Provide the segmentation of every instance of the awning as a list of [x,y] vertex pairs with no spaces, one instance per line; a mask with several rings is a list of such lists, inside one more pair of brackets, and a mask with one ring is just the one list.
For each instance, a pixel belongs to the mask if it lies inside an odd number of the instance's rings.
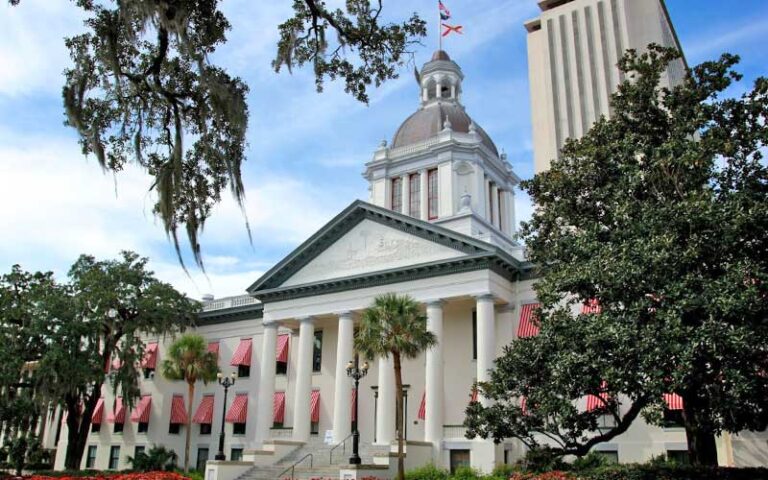
[[311,422],[319,422],[320,412],[320,390],[314,390],[311,392],[310,411]]
[[357,410],[356,406],[357,394],[357,390],[358,389],[352,388],[351,395],[351,421],[357,421]]
[[276,361],[281,362],[287,363],[289,356],[289,345],[290,335],[286,334],[280,334],[277,339]]
[[247,419],[247,414],[248,398],[247,394],[239,394],[235,396],[232,404],[226,414],[225,418],[226,422],[233,423],[246,423]]
[[123,361],[118,358],[114,358],[111,364],[111,370],[118,370],[122,367]]
[[601,313],[601,307],[597,299],[592,299],[585,301],[582,305],[581,310],[581,314],[597,314]]
[[524,338],[538,335],[539,331],[539,326],[534,321],[534,311],[541,306],[539,303],[534,303],[530,304],[526,304],[521,307],[520,319],[517,334],[518,338]]
[[146,369],[155,369],[156,367],[158,356],[158,342],[147,343],[144,356],[141,363],[141,368]]
[[208,344],[207,351],[214,354],[218,361],[220,343],[219,341],[215,341],[213,342],[209,342]]
[[117,397],[115,400],[114,408],[112,412],[108,416],[107,420],[111,423],[125,423],[126,411],[124,403],[123,405],[122,397]]
[[239,344],[234,354],[230,363],[231,366],[251,366],[252,345],[252,341],[251,337],[246,339],[241,339]]
[[683,410],[683,401],[682,397],[676,394],[672,393],[663,394],[666,405],[669,410]]
[[527,398],[524,396],[523,395],[520,399],[520,401],[519,405],[523,414],[523,415],[527,415]]
[[273,423],[283,423],[285,415],[285,392],[274,392],[273,417]]
[[471,393],[471,402],[478,402],[478,389],[477,387],[473,387]]
[[181,395],[174,395],[172,399],[170,424],[187,424],[188,415],[184,403],[184,397]]
[[135,410],[130,417],[133,422],[148,423],[150,418],[151,408],[151,395],[144,395],[140,400]]
[[104,399],[102,396],[97,402],[96,406],[92,415],[91,422],[94,425],[100,425],[102,421],[104,409]]
[[605,407],[605,403],[610,399],[609,395],[607,391],[605,391],[607,388],[607,383],[602,381],[600,389],[604,390],[596,396],[591,394],[587,396],[587,402],[586,409],[588,413],[594,410],[602,409]]
[[201,402],[196,411],[193,417],[193,422],[200,424],[212,424],[213,417],[214,403],[214,395],[206,395],[202,397]]
[[425,420],[426,414],[426,402],[425,404],[426,397],[426,393],[424,392],[423,394],[417,416],[417,418],[421,420]]

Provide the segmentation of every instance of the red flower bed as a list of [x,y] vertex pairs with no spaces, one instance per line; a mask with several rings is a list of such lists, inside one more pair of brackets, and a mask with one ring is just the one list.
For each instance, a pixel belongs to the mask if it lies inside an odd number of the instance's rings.
[[516,473],[511,476],[508,480],[573,480],[576,478],[565,472],[559,471],[551,471],[553,472],[539,473]]
[[35,475],[22,477],[25,479],[32,480],[119,480],[188,480],[188,478],[181,474],[173,472],[165,472],[159,471],[157,472],[129,473],[105,473],[93,476],[51,476]]

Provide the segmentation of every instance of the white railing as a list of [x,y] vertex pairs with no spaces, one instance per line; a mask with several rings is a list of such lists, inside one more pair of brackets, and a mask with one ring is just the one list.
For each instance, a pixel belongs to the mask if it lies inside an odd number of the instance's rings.
[[271,439],[288,439],[292,438],[293,430],[292,428],[274,428],[270,429]]
[[466,430],[465,426],[461,425],[443,425],[443,437],[447,439],[457,439],[459,438],[464,439],[465,437]]
[[210,311],[231,308],[249,305],[258,304],[259,301],[248,295],[241,295],[239,296],[225,297],[205,302],[203,306],[203,311]]

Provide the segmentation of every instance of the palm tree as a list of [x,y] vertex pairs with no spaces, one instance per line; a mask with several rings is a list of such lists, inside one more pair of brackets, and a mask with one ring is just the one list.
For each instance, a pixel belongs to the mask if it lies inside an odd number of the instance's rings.
[[189,455],[191,438],[192,408],[196,381],[201,380],[206,384],[211,381],[215,380],[218,372],[217,357],[214,353],[208,351],[208,344],[202,336],[195,334],[185,334],[172,344],[167,353],[167,358],[162,363],[162,375],[169,380],[182,380],[187,382],[188,386],[187,419],[186,437],[184,461],[184,471],[187,472],[189,468]]
[[364,312],[360,327],[355,338],[355,349],[369,359],[393,357],[396,386],[396,427],[398,446],[398,480],[404,480],[403,435],[403,406],[402,359],[414,359],[423,351],[435,345],[437,341],[435,335],[426,329],[426,318],[421,312],[419,304],[409,295],[401,296],[390,293],[375,298],[372,306]]

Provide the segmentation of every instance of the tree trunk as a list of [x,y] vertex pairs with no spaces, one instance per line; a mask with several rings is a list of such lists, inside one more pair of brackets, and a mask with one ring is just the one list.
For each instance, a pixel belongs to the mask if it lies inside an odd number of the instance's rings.
[[393,358],[396,388],[396,432],[398,444],[398,480],[404,480],[404,459],[403,418],[403,395],[402,372],[401,359],[399,353],[393,353]]
[[[80,410],[79,396],[69,398],[65,403],[68,415],[67,422],[68,432],[67,436],[68,440],[67,448],[65,454],[65,469],[70,470],[79,470],[85,450],[90,432],[92,416],[99,398],[102,384],[98,384],[94,386],[93,392],[86,400],[81,414]],[[77,417],[81,417],[79,423]]]
[[186,435],[185,444],[184,467],[184,471],[185,473],[189,471],[189,456],[191,440],[192,416],[192,406],[195,389],[195,382],[188,382],[188,401],[187,416]]
[[693,394],[683,394],[683,416],[686,433],[689,459],[692,465],[700,465],[715,466],[718,464],[716,442],[714,434],[701,428],[702,425],[707,423],[708,413],[698,400],[697,396]]

